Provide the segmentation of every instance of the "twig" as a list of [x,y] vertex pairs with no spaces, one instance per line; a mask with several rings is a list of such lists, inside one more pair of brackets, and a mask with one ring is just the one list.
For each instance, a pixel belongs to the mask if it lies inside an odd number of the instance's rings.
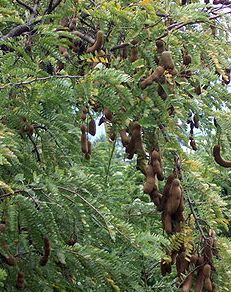
[[25,8],[30,11],[31,14],[35,13],[34,12],[33,8],[29,6],[29,5],[25,3],[20,0],[16,0],[17,3]]
[[[57,6],[63,1],[61,0],[57,0],[54,4],[53,2],[51,7],[50,8],[50,3],[47,9],[45,10],[44,14],[49,14],[53,11],[54,11]],[[50,1],[52,2],[54,1]]]
[[38,163],[39,162],[41,162],[41,160],[39,152],[37,148],[37,146],[31,135],[28,134],[28,136],[34,147],[34,151],[36,154]]
[[115,46],[110,49],[110,51],[112,51],[126,47],[130,45],[129,43],[123,43],[119,45],[117,45]]
[[107,184],[110,170],[110,168],[113,156],[115,149],[115,147],[116,141],[114,141],[110,156],[108,164],[106,176],[105,180],[105,184]]
[[18,86],[30,84],[35,82],[44,81],[51,79],[78,79],[82,77],[83,76],[75,75],[52,75],[50,76],[42,77],[24,81],[19,82],[15,83],[10,83],[3,85],[5,86],[0,86],[0,90],[2,90],[10,86],[14,86],[16,87]]
[[79,31],[74,31],[71,33],[79,37],[84,40],[85,40],[90,43],[93,44],[95,43],[95,39],[94,39],[88,35],[84,34]]

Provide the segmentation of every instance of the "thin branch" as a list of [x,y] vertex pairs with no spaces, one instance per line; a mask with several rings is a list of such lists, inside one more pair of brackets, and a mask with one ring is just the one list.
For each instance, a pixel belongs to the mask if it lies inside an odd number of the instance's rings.
[[[44,14],[49,14],[55,10],[58,5],[62,2],[62,0],[58,0],[54,3],[52,3],[52,5],[49,9],[50,3],[47,9],[45,10]],[[51,2],[53,2],[52,0]]]
[[13,29],[4,36],[2,36],[1,40],[7,40],[5,39],[16,37],[21,35],[22,34],[26,32],[28,32],[32,29],[31,28],[29,25],[20,25],[13,28]]
[[19,82],[15,83],[10,83],[3,85],[5,86],[0,86],[0,90],[6,89],[7,87],[12,86],[12,87],[15,86],[15,87],[30,84],[36,82],[49,80],[50,79],[77,79],[82,78],[82,76],[76,75],[52,75],[50,76],[37,78],[29,80]]
[[110,156],[108,164],[106,176],[105,180],[105,184],[107,184],[110,170],[110,168],[113,156],[115,149],[116,139],[113,144],[113,145]]
[[117,45],[115,46],[110,49],[110,51],[115,51],[113,50],[121,49],[130,45],[129,43],[121,43],[123,44]]
[[88,35],[84,34],[79,31],[74,31],[71,33],[79,37],[84,40],[85,40],[90,43],[93,44],[95,43],[95,39],[94,39]]
[[25,3],[20,0],[16,0],[17,3],[25,8],[30,11],[31,14],[35,13],[34,12],[33,8],[29,6],[29,5]]
[[41,160],[39,152],[37,148],[37,146],[34,140],[31,135],[28,134],[28,136],[33,145],[34,149],[33,151],[35,152],[37,158],[37,162],[41,162]]

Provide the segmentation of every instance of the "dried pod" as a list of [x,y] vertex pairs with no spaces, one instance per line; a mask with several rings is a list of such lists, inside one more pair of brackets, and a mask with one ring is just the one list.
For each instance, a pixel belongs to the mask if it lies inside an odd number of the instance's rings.
[[165,209],[167,213],[171,215],[175,213],[178,209],[180,205],[182,198],[182,191],[181,187],[180,182],[178,179],[174,179],[171,185],[171,187],[169,191],[169,194]]
[[138,58],[138,50],[137,46],[138,42],[135,40],[134,40],[130,43],[132,44],[131,51],[130,61],[133,62],[137,60]]
[[156,187],[155,182],[155,178],[150,176],[147,176],[146,183],[145,181],[144,188],[144,193],[150,194]]
[[83,124],[82,124],[80,128],[83,135],[84,134],[87,132],[87,126]]
[[159,81],[160,79],[163,75],[165,70],[164,69],[162,66],[158,66],[154,71],[154,72],[141,82],[141,88],[144,89],[148,86],[152,84],[155,81]]
[[99,30],[96,35],[96,39],[94,44],[90,47],[87,49],[87,53],[91,53],[97,51],[95,50],[99,50],[103,47],[104,43],[104,36],[103,32]]
[[108,121],[112,121],[113,115],[111,111],[107,108],[105,107],[103,111],[103,113],[105,117]]
[[210,278],[205,278],[204,283],[204,287],[206,291],[212,292],[213,290],[212,282]]
[[162,217],[163,229],[167,232],[165,233],[171,234],[173,231],[172,219],[170,214],[164,211],[162,213]]
[[170,51],[166,51],[162,52],[160,60],[160,65],[164,67],[164,69],[173,69],[175,68],[174,63],[172,58],[171,53]]
[[213,237],[209,237],[204,240],[204,248],[203,253],[204,255],[204,259],[206,263],[212,264],[213,258],[213,243],[214,239]]
[[87,117],[85,113],[82,113],[81,116],[81,118],[83,121],[86,120],[86,116]]
[[182,286],[182,292],[190,292],[191,286],[192,286],[193,278],[194,273],[192,271],[185,279]]
[[90,111],[89,110],[88,107],[84,107],[82,110],[83,113],[86,114]]
[[209,264],[205,264],[202,271],[205,277],[210,277],[211,273],[211,266]]
[[128,46],[124,46],[126,47],[121,48],[120,53],[121,58],[123,59],[127,59],[128,55]]
[[76,30],[77,24],[77,19],[78,18],[74,17],[70,20],[69,27],[71,31]]
[[196,143],[194,139],[190,139],[190,145],[194,151],[197,151],[197,147]]
[[189,261],[186,260],[186,253],[184,252],[182,252],[178,254],[176,258],[176,267],[178,275],[179,276],[181,276],[181,274],[185,274],[188,269],[189,265]]
[[163,181],[164,179],[164,177],[160,161],[158,160],[153,160],[152,163],[153,171],[155,175],[156,173],[158,180],[159,180]]
[[128,146],[130,142],[130,138],[127,134],[126,130],[124,129],[123,128],[120,132],[121,141],[123,146],[123,147],[127,147]]
[[40,260],[40,264],[41,266],[45,266],[47,263],[49,259],[51,251],[51,247],[49,239],[46,237],[44,237],[44,254],[41,258]]
[[161,39],[160,39],[156,40],[156,42],[157,51],[160,55],[164,50],[165,52],[165,42]]
[[25,286],[24,273],[22,272],[18,272],[16,282],[16,288],[21,289],[23,289]]
[[60,54],[61,54],[66,58],[70,57],[69,56],[69,54],[67,48],[60,46],[59,45],[59,50]]
[[17,259],[12,255],[10,255],[6,257],[5,256],[4,260],[7,265],[11,266],[15,266],[17,263]]
[[198,256],[194,254],[192,255],[191,255],[190,259],[190,263],[194,265],[196,265],[196,264],[198,261]]
[[231,69],[230,68],[226,68],[228,69],[225,69],[225,74],[226,75],[222,76],[222,80],[223,84],[229,85],[228,84],[230,83],[231,79]]
[[88,143],[87,136],[85,133],[81,135],[81,149],[84,154],[88,153]]
[[162,197],[161,193],[157,190],[154,189],[150,194],[151,201],[154,203],[157,208],[158,211],[159,209],[159,208],[161,205],[161,201]]
[[161,270],[161,275],[164,276],[167,274],[171,273],[171,263],[166,262],[164,259],[161,259],[161,264],[160,262]]
[[224,167],[226,168],[230,168],[231,166],[231,161],[225,160],[221,157],[221,152],[220,154],[221,146],[217,144],[217,145],[214,146],[213,151],[213,155],[215,160],[219,165]]
[[139,123],[138,122],[134,122],[132,128],[131,133],[132,133],[129,145],[126,148],[126,153],[130,154],[129,155],[128,158],[131,159],[135,153],[140,151],[141,152],[143,147],[142,142],[141,131],[141,127]]
[[202,292],[202,291],[204,284],[204,276],[202,272],[201,271],[200,269],[198,272],[198,273],[195,285],[195,292]]
[[94,119],[91,119],[89,123],[88,130],[89,128],[89,133],[94,136],[96,135],[96,124]]
[[191,64],[192,60],[192,59],[191,55],[187,54],[188,55],[184,55],[183,58],[183,64],[187,66],[187,65]]
[[0,232],[4,232],[6,229],[6,224],[5,223],[1,223],[0,226]]
[[157,91],[159,96],[164,100],[166,100],[168,96],[162,86],[162,85],[159,84],[158,87]]

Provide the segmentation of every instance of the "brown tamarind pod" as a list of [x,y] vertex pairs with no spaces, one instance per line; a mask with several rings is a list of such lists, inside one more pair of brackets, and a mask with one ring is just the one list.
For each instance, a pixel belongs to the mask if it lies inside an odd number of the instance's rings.
[[103,113],[105,117],[108,121],[112,121],[113,115],[111,111],[107,108],[105,107],[103,111]]
[[171,185],[171,187],[169,191],[169,195],[167,201],[165,209],[167,213],[168,213],[171,215],[175,213],[178,209],[179,208],[182,197],[182,191],[181,187],[180,182],[178,179],[174,179]]
[[194,254],[192,254],[190,258],[190,264],[196,265],[198,261],[198,256]]
[[69,54],[67,48],[60,46],[59,45],[59,50],[60,54],[61,54],[66,58],[70,57],[69,56]]
[[183,58],[183,64],[187,66],[187,65],[191,64],[192,60],[192,59],[191,55],[187,54],[188,55],[184,55]]
[[164,176],[163,174],[161,165],[159,160],[154,160],[153,162],[152,160],[152,165],[154,174],[156,174],[158,179],[158,180],[162,181],[164,180]]
[[5,256],[4,260],[7,265],[11,266],[15,266],[17,263],[17,259],[12,255],[10,255],[6,257]]
[[139,56],[138,55],[138,47],[137,49],[138,42],[135,40],[134,40],[130,43],[132,44],[131,51],[130,61],[133,62],[137,60]]
[[150,176],[148,176],[145,183],[144,184],[144,193],[150,194],[156,187],[155,182],[155,178]]
[[166,100],[168,96],[161,85],[159,83],[158,87],[157,92],[160,97],[164,100]]
[[127,147],[128,146],[130,142],[130,138],[127,134],[126,130],[124,129],[123,128],[120,132],[121,141],[123,146],[123,147]]
[[197,147],[196,143],[194,139],[191,139],[190,141],[190,145],[192,148],[192,150],[197,151]]
[[170,214],[164,211],[162,213],[162,218],[163,228],[167,234],[171,234],[173,232],[172,219]]
[[161,201],[162,197],[161,193],[157,190],[154,189],[150,194],[151,201],[154,203],[157,208],[158,212],[161,205]]
[[171,52],[169,51],[165,51],[161,53],[160,61],[160,65],[164,67],[164,69],[174,69],[175,67],[172,57]]
[[80,128],[83,135],[84,134],[87,132],[87,126],[83,124],[82,124]]
[[193,278],[194,273],[192,271],[185,279],[182,286],[182,292],[190,292],[190,290],[192,286]]
[[86,120],[86,116],[87,117],[85,113],[82,113],[81,116],[81,118],[83,121]]
[[88,126],[89,133],[93,136],[97,135],[96,134],[96,124],[94,119],[91,119]]
[[74,17],[70,20],[69,27],[69,28],[71,31],[76,30],[77,24],[77,19],[78,18]]
[[84,107],[82,110],[83,113],[86,114],[90,111],[89,110],[88,107]]
[[200,271],[199,270],[197,277],[195,285],[195,292],[202,292],[203,287],[204,285],[204,276],[202,272]]
[[5,232],[6,228],[6,224],[5,223],[1,223],[0,226],[0,232]]
[[221,146],[217,144],[217,145],[214,146],[213,151],[213,155],[215,160],[219,165],[224,167],[226,168],[230,168],[231,166],[231,161],[227,160],[224,160],[221,156],[220,149],[221,151]]
[[186,253],[184,252],[182,252],[178,254],[176,258],[176,267],[178,275],[179,276],[181,276],[181,274],[185,274],[189,266],[189,262],[186,259]]
[[16,288],[21,289],[23,289],[25,286],[24,273],[22,272],[18,272],[16,282]]
[[209,264],[205,264],[203,267],[203,270],[202,271],[205,277],[210,277],[211,273],[211,266]]
[[156,42],[157,51],[160,55],[164,50],[165,52],[165,42],[161,39],[160,39],[156,40]]
[[138,122],[134,122],[132,126],[131,133],[132,133],[129,145],[126,148],[126,153],[130,154],[129,155],[129,157],[133,157],[137,149],[138,148],[142,147],[141,129],[141,127],[139,123]]
[[193,117],[193,121],[195,128],[199,128],[199,115],[197,114],[196,113]]
[[222,83],[228,85],[230,83],[231,79],[231,69],[229,68],[227,68],[223,71],[225,71],[225,76],[222,76]]
[[99,50],[103,47],[104,43],[104,36],[103,32],[99,30],[100,31],[97,31],[95,43],[90,47],[88,48],[86,52],[89,53],[96,52],[94,51]]
[[155,81],[159,81],[160,79],[163,75],[165,70],[162,66],[158,66],[154,71],[154,72],[141,82],[141,88],[144,89],[148,86],[152,84]]
[[40,260],[40,264],[41,266],[45,266],[47,263],[49,259],[51,251],[51,247],[50,240],[46,237],[44,237],[44,254],[41,258]]
[[88,153],[88,143],[87,136],[85,133],[81,135],[81,149],[84,154]]
[[171,273],[171,263],[167,263],[164,259],[161,259],[161,264],[160,262],[161,270],[161,275],[163,276],[167,276],[165,275]]
[[120,55],[122,59],[127,59],[128,55],[128,46],[123,47],[120,51]]
[[212,282],[210,278],[205,278],[204,283],[204,289],[207,291],[212,292],[213,290]]

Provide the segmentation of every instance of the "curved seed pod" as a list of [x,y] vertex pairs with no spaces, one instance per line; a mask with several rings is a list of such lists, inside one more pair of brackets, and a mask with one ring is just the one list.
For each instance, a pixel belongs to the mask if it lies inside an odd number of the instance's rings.
[[196,264],[198,261],[198,256],[194,254],[192,254],[190,258],[190,264],[196,265]]
[[6,224],[5,223],[1,223],[0,226],[0,232],[4,232],[6,229]]
[[94,119],[91,119],[89,123],[88,130],[89,128],[89,133],[93,136],[97,135],[96,134],[96,124]]
[[192,150],[197,151],[198,148],[197,147],[196,143],[194,139],[191,139],[190,141],[190,145],[192,148]]
[[202,292],[202,291],[204,284],[204,277],[203,273],[199,270],[197,277],[196,283],[195,286],[195,292]]
[[212,292],[213,290],[212,282],[210,278],[205,278],[204,283],[204,287],[206,291]]
[[69,56],[69,54],[67,48],[60,46],[59,45],[59,50],[60,54],[61,54],[66,58],[70,57]]
[[165,42],[161,39],[157,40],[156,41],[157,52],[160,54],[164,51],[165,51]]
[[121,58],[123,59],[127,59],[128,55],[128,46],[124,46],[126,47],[121,48],[120,53]]
[[161,194],[158,190],[153,190],[150,194],[151,201],[154,203],[157,208],[158,211],[161,204],[162,195]]
[[81,149],[84,154],[88,153],[88,143],[87,136],[85,133],[81,135]]
[[173,232],[172,219],[169,213],[168,213],[164,211],[162,214],[162,218],[163,228],[166,232],[166,233],[171,234]]
[[221,151],[221,146],[217,144],[217,145],[214,146],[213,151],[213,155],[215,160],[219,165],[224,167],[226,168],[230,168],[231,166],[231,161],[227,160],[224,160],[221,156],[220,149]]
[[161,259],[161,264],[160,262],[161,270],[161,275],[164,276],[167,274],[171,273],[171,263],[164,262],[166,261],[163,259]]
[[86,115],[87,114],[83,113],[81,114],[81,118],[83,121],[86,120]]
[[17,259],[12,255],[10,255],[6,257],[5,256],[4,260],[7,265],[11,266],[15,266],[17,263]]
[[141,82],[141,88],[144,89],[148,86],[152,84],[155,81],[159,81],[160,79],[163,75],[165,70],[162,66],[158,66],[154,71],[154,72]]
[[133,62],[137,60],[138,58],[138,50],[137,46],[138,42],[135,40],[134,40],[130,43],[132,44],[131,51],[130,61]]
[[88,48],[86,52],[89,53],[91,53],[97,50],[99,50],[103,47],[104,41],[104,36],[103,32],[99,30],[96,35],[96,40],[94,44],[90,47]]
[[191,286],[192,286],[193,278],[194,273],[192,271],[186,278],[184,281],[183,285],[182,286],[182,292],[190,292]]
[[192,60],[192,59],[191,55],[187,54],[188,55],[184,55],[183,58],[183,64],[187,66],[187,65],[191,64]]
[[163,174],[161,165],[159,160],[154,160],[153,162],[152,160],[152,165],[154,174],[156,174],[158,179],[159,180],[163,181],[164,180],[164,176]]
[[144,193],[150,194],[156,187],[155,182],[155,178],[150,176],[148,176],[144,185]]
[[40,264],[41,266],[45,266],[47,263],[49,259],[51,251],[51,247],[49,239],[46,237],[44,237],[44,254],[40,260]]
[[112,121],[113,115],[111,111],[107,108],[105,107],[103,111],[103,113],[106,119],[110,121]]
[[129,157],[133,157],[133,156],[136,152],[136,151],[141,149],[142,147],[141,129],[141,127],[139,123],[138,122],[134,122],[132,128],[131,133],[132,131],[132,133],[129,145],[126,148],[126,153],[130,154],[129,155]]
[[169,196],[166,205],[166,209],[165,207],[166,212],[170,214],[171,215],[175,213],[178,209],[180,205],[182,197],[182,192],[180,182],[178,179],[174,179],[171,186],[169,193]]
[[162,86],[159,84],[158,87],[157,91],[159,96],[164,100],[166,100],[168,96]]
[[175,67],[171,54],[171,52],[169,51],[165,51],[163,52],[162,52],[160,60],[160,65],[164,67],[164,69],[174,69]]
[[21,289],[23,289],[25,287],[24,274],[23,272],[18,272],[17,277],[16,284],[16,288]]
[[130,142],[130,138],[127,134],[126,130],[124,129],[123,128],[120,132],[121,141],[123,146],[123,147],[127,147]]
[[81,129],[82,134],[85,134],[87,132],[87,128],[86,125],[82,124],[80,129]]
[[213,258],[213,245],[214,239],[213,237],[209,237],[204,240],[204,248],[203,253],[204,255],[204,259],[206,263],[212,264]]
[[176,267],[178,275],[179,276],[181,276],[181,274],[185,274],[188,269],[189,265],[189,263],[186,259],[186,254],[185,252],[181,252],[181,253],[177,255],[176,260]]
[[209,264],[205,264],[202,271],[205,277],[210,277],[211,273],[211,266]]

